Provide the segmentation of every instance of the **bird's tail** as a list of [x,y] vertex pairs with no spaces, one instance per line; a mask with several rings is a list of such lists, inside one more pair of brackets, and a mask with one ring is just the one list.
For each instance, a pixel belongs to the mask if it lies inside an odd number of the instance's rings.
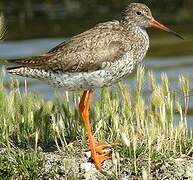
[[12,67],[7,67],[6,70],[8,73],[15,75],[26,76],[25,73],[26,75],[25,71],[26,73],[29,68],[28,67],[20,66],[14,66]]
[[17,75],[26,76],[26,73],[33,70],[34,69],[38,69],[38,67],[40,67],[46,64],[50,59],[50,62],[53,55],[50,53],[51,54],[47,54],[39,56],[32,57],[30,58],[22,59],[8,60],[0,61],[0,64],[4,64],[6,67],[7,72],[13,74]]
[[9,73],[17,75],[20,75],[23,71],[25,68],[24,66],[20,65],[18,64],[20,63],[16,63],[20,60],[17,59],[15,60],[0,60],[0,64],[6,67],[6,71]]

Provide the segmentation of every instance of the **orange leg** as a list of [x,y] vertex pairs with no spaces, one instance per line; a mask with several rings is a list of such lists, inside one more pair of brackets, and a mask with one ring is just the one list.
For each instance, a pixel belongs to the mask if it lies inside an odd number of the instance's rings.
[[[94,141],[94,137],[93,137],[89,120],[89,112],[88,112],[90,104],[91,104],[92,96],[93,94],[91,90],[87,91],[84,91],[83,95],[79,104],[79,107],[80,111],[83,121],[83,122],[85,126],[89,141],[89,148],[91,151],[91,156],[95,164],[97,169],[102,170],[102,166],[101,168],[103,161],[104,161],[110,158],[111,158],[111,153],[105,151],[105,148],[110,147],[110,145],[96,145]],[[87,96],[87,101],[86,99]]]

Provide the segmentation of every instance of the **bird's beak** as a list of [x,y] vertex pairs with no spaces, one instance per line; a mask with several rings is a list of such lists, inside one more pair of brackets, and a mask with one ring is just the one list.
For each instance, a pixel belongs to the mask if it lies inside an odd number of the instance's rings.
[[164,31],[165,31],[174,35],[181,39],[184,39],[181,35],[170,29],[160,23],[154,19],[150,19],[152,20],[149,20],[149,25],[152,27],[163,30]]

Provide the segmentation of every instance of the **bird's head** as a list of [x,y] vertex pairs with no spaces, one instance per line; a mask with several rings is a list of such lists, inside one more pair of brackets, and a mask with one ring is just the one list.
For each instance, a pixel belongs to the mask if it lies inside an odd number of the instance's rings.
[[170,29],[165,26],[157,21],[156,21],[152,15],[151,11],[146,5],[139,3],[131,3],[127,8],[124,15],[124,20],[128,22],[129,23],[134,26],[138,26],[142,28],[146,28],[151,27],[159,29],[170,33],[182,39],[183,39],[182,36]]

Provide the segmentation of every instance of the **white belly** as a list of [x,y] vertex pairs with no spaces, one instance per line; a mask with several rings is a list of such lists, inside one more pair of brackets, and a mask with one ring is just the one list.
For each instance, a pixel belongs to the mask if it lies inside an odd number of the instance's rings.
[[105,63],[103,69],[89,72],[68,72],[56,71],[58,72],[44,70],[42,69],[32,69],[28,67],[21,67],[19,73],[17,70],[16,72],[12,71],[12,74],[23,75],[21,76],[29,77],[37,79],[44,81],[53,86],[58,88],[62,88],[66,90],[74,91],[79,90],[85,90],[97,88],[105,86],[108,86],[118,81],[132,72],[134,68],[133,58],[131,58],[131,53],[126,53],[122,58],[117,61],[113,63]]

